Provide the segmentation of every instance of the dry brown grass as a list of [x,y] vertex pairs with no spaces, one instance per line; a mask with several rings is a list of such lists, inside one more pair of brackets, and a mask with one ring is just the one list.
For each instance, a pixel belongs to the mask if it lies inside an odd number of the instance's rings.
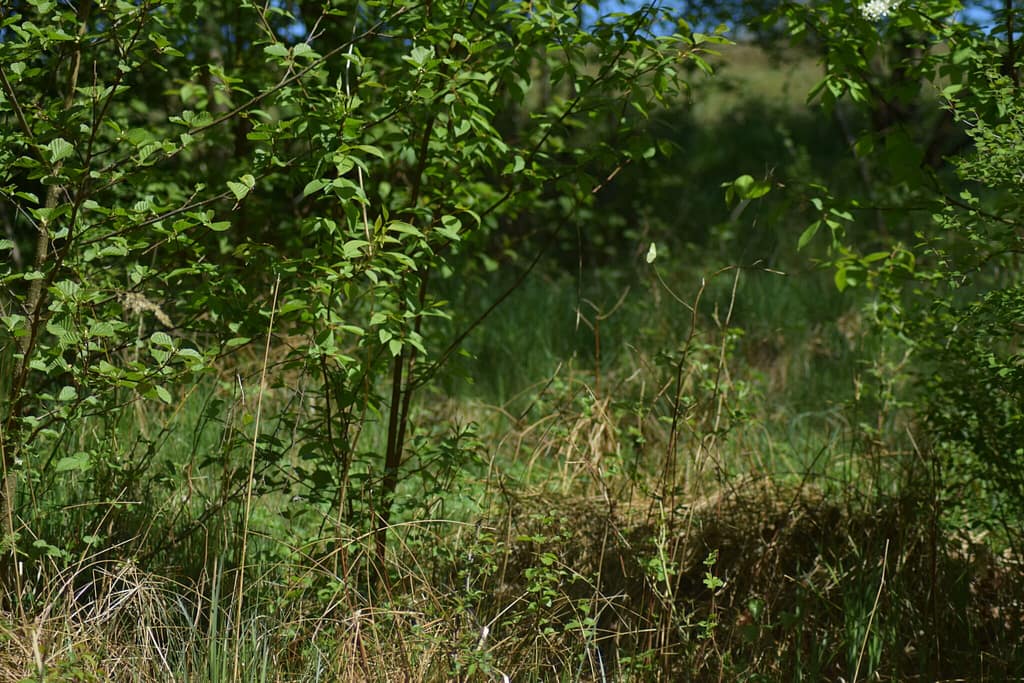
[[[369,538],[326,539],[320,550],[299,551],[296,565],[252,566],[240,646],[244,666],[238,680],[436,681],[456,678],[509,680],[719,680],[755,672],[772,678],[793,676],[795,671],[850,678],[868,615],[874,632],[888,638],[876,680],[908,679],[920,667],[923,655],[942,649],[935,676],[971,672],[969,647],[1013,663],[1009,640],[1024,633],[1020,558],[1010,551],[995,553],[979,538],[931,535],[923,501],[899,500],[862,505],[853,500],[831,499],[815,484],[782,484],[763,478],[743,478],[673,510],[638,492],[630,502],[536,490],[502,498],[491,519],[475,526],[442,521],[395,527],[384,586],[371,587]],[[0,680],[152,681],[213,679],[211,672],[227,673],[233,627],[211,625],[214,613],[227,620],[233,606],[215,603],[215,583],[232,586],[230,571],[189,588],[125,562],[96,559],[28,581],[39,597],[23,604],[26,617],[5,613],[0,634]],[[725,582],[720,588],[708,587],[708,573]],[[988,671],[998,671],[998,661],[987,661]],[[832,643],[823,652],[815,643]]]

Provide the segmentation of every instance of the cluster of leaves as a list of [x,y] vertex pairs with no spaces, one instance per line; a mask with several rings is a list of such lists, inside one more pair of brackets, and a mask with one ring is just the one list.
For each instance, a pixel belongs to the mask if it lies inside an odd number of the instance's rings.
[[[3,516],[10,550],[41,531],[31,521],[60,490],[66,503],[148,498],[153,486],[192,486],[193,466],[220,473],[194,521],[166,538],[176,543],[251,490],[303,500],[315,517],[329,514],[362,531],[374,530],[380,552],[411,443],[423,449],[416,462],[442,458],[450,468],[467,451],[461,438],[411,441],[411,400],[466,337],[443,338],[430,321],[451,314],[451,305],[435,293],[438,280],[473,277],[481,268],[514,267],[521,238],[552,227],[540,242],[557,240],[619,167],[651,155],[634,121],[679,91],[679,61],[700,58],[706,38],[685,28],[669,35],[651,30],[668,16],[651,6],[586,20],[563,3],[368,2],[284,5],[244,2],[124,3],[31,1],[6,4],[0,15],[0,191],[8,237],[0,245],[11,257],[0,272],[3,364],[11,370],[2,397]],[[134,444],[116,438],[140,403],[180,412],[194,387],[214,381],[249,345],[296,339],[281,368],[311,379],[312,406],[277,405],[276,424],[300,423],[290,436],[261,432],[260,405],[213,451],[156,465],[169,433],[151,434],[140,423]],[[120,539],[139,534],[140,516],[98,505],[74,522],[81,528],[104,526]],[[252,440],[250,467],[233,460]],[[363,433],[382,423],[377,444]],[[248,383],[242,375],[224,386]]]
[[[1021,127],[1020,49],[1016,42],[1014,8],[994,14],[994,25],[986,30],[962,18],[960,2],[915,2],[891,9],[892,17],[874,22],[833,5],[782,5],[772,18],[785,18],[793,35],[814,45],[825,57],[826,74],[816,93],[827,107],[862,126],[849,142],[860,166],[863,186],[833,193],[822,186],[811,201],[820,215],[799,238],[799,248],[808,245],[822,226],[829,229],[828,257],[839,288],[866,285],[875,292],[874,311],[878,320],[914,353],[915,380],[910,398],[922,423],[922,441],[936,455],[948,501],[970,501],[964,487],[980,493],[984,502],[973,511],[971,524],[990,525],[1008,513],[1018,516],[1024,508],[1020,474],[1024,388],[1019,323],[1024,304],[1018,282],[1022,208],[1019,198],[1024,131]],[[864,225],[874,212],[873,230]]]

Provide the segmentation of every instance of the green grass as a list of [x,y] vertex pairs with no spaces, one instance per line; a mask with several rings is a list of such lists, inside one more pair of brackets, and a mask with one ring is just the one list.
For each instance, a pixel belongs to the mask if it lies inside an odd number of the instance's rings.
[[[32,565],[37,598],[27,608],[36,629],[25,636],[16,611],[8,614],[0,660],[8,674],[55,680],[448,680],[455,678],[670,680],[799,680],[818,677],[905,679],[921,673],[994,680],[1020,671],[1019,635],[1009,626],[1018,578],[1012,564],[954,533],[930,534],[931,503],[871,489],[869,479],[900,477],[898,453],[877,453],[877,470],[848,467],[870,463],[850,434],[840,405],[809,411],[799,356],[809,323],[827,319],[829,306],[810,296],[784,302],[785,286],[757,298],[755,285],[787,281],[757,273],[737,290],[738,303],[727,326],[718,294],[709,291],[690,368],[676,473],[692,476],[668,481],[663,463],[672,401],[655,395],[670,366],[655,360],[660,351],[679,352],[689,332],[671,296],[647,304],[654,318],[631,307],[603,333],[629,347],[603,369],[601,395],[588,356],[551,338],[506,336],[510,354],[528,354],[531,342],[550,362],[563,354],[564,370],[549,384],[520,364],[508,380],[527,386],[522,413],[511,413],[478,396],[424,394],[386,563],[375,567],[371,537],[348,522],[319,529],[315,515],[289,516],[290,500],[279,492],[260,496],[251,522],[245,593],[236,594],[240,502],[236,497],[190,541],[137,566],[108,548],[75,562],[56,558]],[[153,467],[191,465],[196,497],[214,500],[218,494],[216,474],[244,466],[250,411],[226,385],[194,391],[175,409],[130,411],[87,433],[121,433],[120,443],[135,443],[142,429],[159,436]],[[778,356],[751,362],[741,347],[755,332],[739,336],[724,365],[718,353],[725,331],[739,325],[762,331],[776,305],[790,313]],[[157,534],[174,534],[202,513],[196,506],[175,522],[158,515],[150,539],[132,538],[128,547],[144,550]],[[69,504],[89,497],[86,471],[53,492]],[[165,510],[181,493],[181,480],[178,487],[151,488],[148,510]],[[268,397],[269,416],[293,404],[288,381]],[[762,385],[780,362],[793,366],[770,392]],[[296,460],[297,443],[278,454],[282,467]],[[521,299],[537,317],[541,293]],[[509,324],[530,319],[526,312],[507,310]],[[706,572],[724,579],[724,587],[708,589]],[[64,589],[91,580],[96,584],[87,593]],[[475,431],[452,430],[474,421]]]
[[794,111],[807,111],[807,95],[820,81],[825,73],[822,67],[814,58],[786,49],[782,54],[772,55],[756,44],[739,44],[719,47],[720,56],[710,61],[716,74],[695,86],[699,96],[692,97],[694,114],[701,123],[714,125],[728,116],[738,103],[746,100],[778,103]]

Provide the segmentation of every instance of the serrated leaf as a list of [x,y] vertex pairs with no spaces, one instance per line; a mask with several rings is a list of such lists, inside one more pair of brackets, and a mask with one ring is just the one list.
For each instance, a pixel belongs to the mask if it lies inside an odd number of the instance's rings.
[[62,138],[55,138],[46,145],[46,149],[49,151],[49,159],[51,163],[55,163],[68,157],[73,153],[74,149],[69,142]]
[[98,337],[103,338],[115,336],[115,329],[112,323],[105,321],[95,321],[90,325],[89,334],[90,337]]
[[100,375],[114,378],[121,376],[122,372],[120,368],[111,364],[105,360],[101,360],[93,369]]
[[238,201],[242,199],[249,193],[250,188],[241,183],[233,181],[228,181],[227,185]]
[[238,182],[234,181],[228,181],[227,184],[229,188],[235,196],[237,200],[241,200],[248,195],[255,185],[255,178],[250,174],[246,174],[241,177]]
[[287,57],[289,53],[288,47],[281,43],[275,43],[264,47],[264,53],[270,56],[279,57]]
[[173,340],[166,332],[159,331],[152,334],[150,338],[150,343],[154,345],[170,348],[173,348]]
[[59,344],[62,348],[66,348],[78,342],[78,336],[70,321],[65,318],[49,320],[45,326],[46,330],[57,338]]
[[74,400],[77,396],[77,390],[72,386],[64,386],[61,390],[58,395],[57,400],[63,402],[68,402]]

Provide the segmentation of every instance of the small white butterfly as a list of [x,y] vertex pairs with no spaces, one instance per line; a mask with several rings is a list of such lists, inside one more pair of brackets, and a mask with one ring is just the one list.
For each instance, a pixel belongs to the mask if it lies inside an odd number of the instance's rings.
[[647,253],[646,258],[646,262],[649,264],[654,262],[657,257],[657,253],[656,244],[652,242]]

